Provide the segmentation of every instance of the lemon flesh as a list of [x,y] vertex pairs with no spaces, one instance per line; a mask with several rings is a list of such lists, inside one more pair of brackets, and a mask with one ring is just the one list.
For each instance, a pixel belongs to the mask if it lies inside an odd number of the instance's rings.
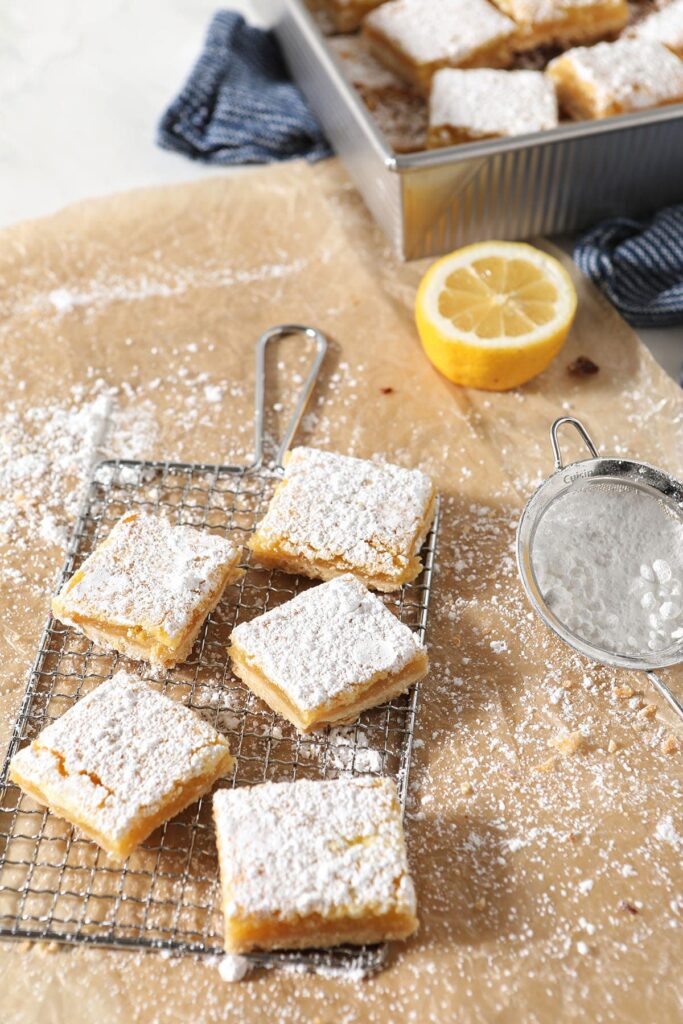
[[577,296],[569,275],[556,259],[527,244],[494,241],[467,246],[439,260],[428,270],[419,287],[416,300],[416,321],[423,347],[430,360],[449,380],[462,385],[490,390],[506,390],[521,385],[542,372],[557,354],[565,341],[576,312]]

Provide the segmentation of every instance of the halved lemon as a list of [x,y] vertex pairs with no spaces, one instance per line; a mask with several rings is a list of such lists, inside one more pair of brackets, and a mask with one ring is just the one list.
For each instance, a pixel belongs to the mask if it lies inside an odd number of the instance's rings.
[[575,316],[578,297],[569,275],[558,261],[544,252],[524,243],[489,241],[468,246],[449,254],[433,264],[420,283],[416,299],[416,321],[422,344],[429,359],[448,379],[461,385],[490,390],[506,390],[527,382],[545,369],[562,347]]

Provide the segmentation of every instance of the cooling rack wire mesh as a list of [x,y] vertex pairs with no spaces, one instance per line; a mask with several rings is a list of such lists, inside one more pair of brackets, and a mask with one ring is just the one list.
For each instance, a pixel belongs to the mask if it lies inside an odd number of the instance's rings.
[[[101,650],[51,617],[44,630],[0,779],[0,937],[68,942],[133,949],[163,949],[176,954],[222,954],[217,863],[208,796],[162,826],[120,866],[65,822],[43,810],[6,779],[11,755],[121,666],[144,674],[145,666]],[[253,566],[247,557],[243,579],[228,588],[220,604],[207,621],[188,661],[163,676],[146,675],[156,686],[204,716],[228,737],[237,764],[224,786],[362,774],[394,777],[404,805],[419,689],[364,714],[354,725],[302,736],[254,696],[231,673],[226,644],[233,626],[288,600],[311,584],[302,578]],[[73,573],[124,512],[133,508],[164,511],[180,522],[244,540],[263,514],[278,477],[277,471],[180,463],[109,460],[96,467],[72,539],[61,582]],[[373,971],[382,966],[387,950],[382,946],[257,954],[252,958],[264,966]],[[422,551],[424,570],[417,580],[385,598],[389,607],[424,638],[437,532],[436,521]]]

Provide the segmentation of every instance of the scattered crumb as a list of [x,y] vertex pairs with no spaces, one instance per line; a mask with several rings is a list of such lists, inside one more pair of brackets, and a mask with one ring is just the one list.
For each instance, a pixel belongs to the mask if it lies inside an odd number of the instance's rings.
[[473,788],[470,782],[462,782],[460,785],[460,790],[462,794],[466,796],[472,794]]
[[608,745],[608,751],[610,754],[614,753],[618,750],[618,746],[616,742],[612,739],[610,739]]
[[553,771],[556,765],[557,760],[554,756],[545,761],[533,767],[536,772],[549,773]]
[[613,693],[618,699],[629,699],[634,696],[635,691],[628,685],[619,685],[614,688]]
[[563,754],[570,756],[575,754],[583,746],[585,738],[579,729],[566,734],[558,735],[550,740],[548,745],[553,747]]
[[637,915],[639,912],[638,908],[632,903],[626,900],[621,900],[618,906],[618,909],[633,915]]
[[594,361],[587,357],[583,356],[579,356],[567,366],[567,372],[572,376],[581,377],[593,375],[599,372],[599,367]]
[[657,709],[656,705],[652,704],[647,704],[637,712],[638,718],[651,719],[656,715]]
[[480,897],[473,905],[473,908],[477,910],[482,911],[486,908],[486,900],[484,897]]
[[678,752],[679,749],[678,744],[675,738],[672,734],[668,734],[661,745],[661,751],[666,755],[672,755]]
[[59,949],[59,943],[53,940],[48,942],[40,941],[36,942],[33,947],[33,952],[40,956],[51,955],[56,953]]
[[388,387],[382,387],[380,388],[380,392],[385,395],[393,394],[395,393],[395,389],[390,386],[386,386]]

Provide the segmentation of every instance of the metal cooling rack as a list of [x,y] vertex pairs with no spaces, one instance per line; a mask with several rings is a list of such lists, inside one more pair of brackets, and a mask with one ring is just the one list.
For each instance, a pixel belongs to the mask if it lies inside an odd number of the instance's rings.
[[[209,797],[205,797],[160,828],[120,866],[61,819],[45,811],[7,780],[8,763],[14,752],[120,667],[128,667],[205,717],[227,736],[236,759],[233,775],[220,783],[227,786],[355,774],[390,776],[397,780],[401,805],[405,807],[418,690],[362,714],[355,724],[304,736],[268,708],[232,675],[226,649],[233,626],[292,598],[312,581],[255,566],[246,558],[244,577],[227,589],[221,602],[209,617],[188,661],[160,677],[143,664],[99,649],[74,630],[51,617],[44,630],[0,778],[0,937],[141,949],[163,949],[176,954],[222,955],[219,881]],[[254,463],[247,467],[117,459],[100,463],[95,469],[75,528],[58,587],[74,572],[125,511],[132,509],[162,510],[177,521],[244,541],[262,516],[281,472],[282,457],[296,430],[326,350],[325,338],[313,329],[285,326],[264,334],[257,348],[256,439]],[[271,338],[300,331],[317,344],[317,354],[272,469],[262,466],[264,407],[265,347]],[[321,951],[288,951],[252,955],[257,964],[313,970],[378,970],[386,959],[386,946],[344,947]],[[389,607],[424,639],[437,531],[438,516],[422,550],[424,569],[420,577],[385,599]]]

